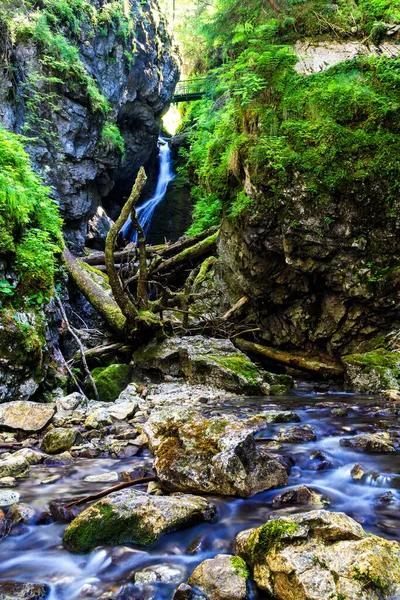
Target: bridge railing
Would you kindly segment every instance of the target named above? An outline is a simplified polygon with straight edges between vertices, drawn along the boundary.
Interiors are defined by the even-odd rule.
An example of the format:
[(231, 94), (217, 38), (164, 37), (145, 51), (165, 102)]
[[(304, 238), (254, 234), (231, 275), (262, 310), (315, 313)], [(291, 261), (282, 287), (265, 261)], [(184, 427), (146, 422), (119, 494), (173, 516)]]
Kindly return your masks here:
[(173, 101), (177, 102), (202, 98), (212, 87), (211, 79), (208, 76), (203, 78), (195, 78), (178, 82), (175, 91)]

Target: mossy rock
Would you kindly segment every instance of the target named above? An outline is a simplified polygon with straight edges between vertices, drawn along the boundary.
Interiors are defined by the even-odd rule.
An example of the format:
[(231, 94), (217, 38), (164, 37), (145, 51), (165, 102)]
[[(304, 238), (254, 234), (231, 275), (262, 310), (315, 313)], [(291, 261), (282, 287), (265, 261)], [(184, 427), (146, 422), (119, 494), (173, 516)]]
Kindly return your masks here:
[[(113, 364), (105, 368), (101, 367), (93, 369), (91, 373), (97, 388), (100, 400), (106, 402), (112, 402), (116, 400), (122, 391), (126, 388), (130, 381), (130, 373), (131, 369), (130, 365), (124, 364)], [(90, 391), (90, 387), (87, 383), (87, 390)]]
[(377, 393), (389, 389), (400, 390), (400, 353), (392, 352), (382, 348), (362, 354), (354, 354), (341, 357), (345, 368), (347, 383), (352, 390), (364, 393)]

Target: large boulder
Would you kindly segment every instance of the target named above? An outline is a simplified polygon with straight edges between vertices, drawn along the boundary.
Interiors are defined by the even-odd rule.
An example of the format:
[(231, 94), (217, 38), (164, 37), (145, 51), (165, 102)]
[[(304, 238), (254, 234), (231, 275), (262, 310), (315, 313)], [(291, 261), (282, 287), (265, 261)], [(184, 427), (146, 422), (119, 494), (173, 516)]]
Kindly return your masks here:
[(117, 544), (134, 543), (140, 545), (148, 545), (160, 538), (162, 534), (184, 528), (205, 521), (212, 521), (216, 514), (216, 507), (201, 497), (189, 495), (159, 496), (152, 496), (144, 492), (129, 489), (115, 492), (109, 495), (85, 510), (68, 526), (64, 533), (63, 544), (72, 552), (86, 552), (101, 544)]
[(349, 447), (358, 450), (370, 453), (389, 452), (395, 452), (394, 444), (388, 432), (378, 432), (376, 433), (355, 435), (355, 436), (340, 439), (340, 446)]
[(154, 341), (134, 353), (135, 367), (143, 371), (157, 372), (163, 375), (178, 377), (185, 377), (191, 384), (205, 384), (236, 393), (261, 394), (277, 393), (278, 395), (290, 392), (293, 387), (293, 379), (285, 375), (274, 375), (259, 368), (253, 363), (228, 340), (208, 338), (201, 336), (170, 338), (160, 343)]
[(220, 554), (211, 559), (207, 559), (196, 567), (188, 581), (189, 585), (199, 589), (210, 600), (245, 600), (247, 597), (247, 581), (249, 574), (245, 562), (240, 557), (228, 555)]
[(346, 383), (348, 388), (354, 391), (364, 393), (376, 393), (388, 390), (400, 390), (400, 353), (388, 351), (382, 348), (363, 354), (354, 354), (341, 357), (345, 370)]
[(55, 404), (44, 404), (28, 401), (13, 401), (0, 404), (0, 427), (16, 430), (21, 430), (31, 432), (41, 431), (51, 420), (56, 410)]
[[(113, 364), (106, 367), (98, 367), (92, 370), (91, 374), (96, 385), (100, 400), (104, 402), (112, 402), (116, 400), (122, 391), (126, 388), (130, 381), (130, 375), (131, 369), (130, 365), (124, 364)], [(88, 393), (92, 392), (89, 383), (87, 387)]]
[(368, 536), (359, 524), (343, 513), (332, 513), (321, 509), (269, 521), (260, 528), (243, 531), (236, 537), (236, 552), (253, 570), (255, 582), (260, 589), (269, 593), (275, 600), (331, 600), (335, 598), (350, 600), (393, 600), (400, 597), (400, 545), (375, 536)]
[[(159, 479), (166, 489), (190, 492), (214, 493), (247, 497), (264, 490), (284, 485), (287, 481), (286, 470), (276, 457), (256, 445), (254, 438), (254, 433), (257, 427), (232, 418), (220, 417), (206, 418), (196, 411), (183, 408), (169, 408), (153, 412), (144, 427), (144, 433), (148, 436), (150, 449), (155, 455), (155, 468)], [(258, 429), (262, 426), (259, 422)]]

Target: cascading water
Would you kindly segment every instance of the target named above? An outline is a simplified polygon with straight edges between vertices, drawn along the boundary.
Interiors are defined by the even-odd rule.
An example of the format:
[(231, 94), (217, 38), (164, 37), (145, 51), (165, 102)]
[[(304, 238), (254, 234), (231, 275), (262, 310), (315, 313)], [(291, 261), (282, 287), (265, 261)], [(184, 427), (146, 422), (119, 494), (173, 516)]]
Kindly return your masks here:
[[(171, 166), (171, 151), (167, 140), (159, 136), (158, 140), (159, 154), (159, 174), (156, 189), (154, 195), (140, 206), (136, 210), (139, 222), (146, 236), (149, 230), (154, 213), (156, 208), (163, 199), (166, 193), (168, 185), (174, 177)], [(123, 237), (136, 243), (137, 239), (137, 233), (132, 226), (131, 218), (129, 218), (122, 230)]]

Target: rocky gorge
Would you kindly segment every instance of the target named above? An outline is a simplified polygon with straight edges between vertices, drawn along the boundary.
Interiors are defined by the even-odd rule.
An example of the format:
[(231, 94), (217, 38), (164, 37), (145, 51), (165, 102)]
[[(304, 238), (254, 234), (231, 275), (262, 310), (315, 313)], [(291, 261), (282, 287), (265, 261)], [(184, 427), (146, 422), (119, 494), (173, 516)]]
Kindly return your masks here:
[[(399, 13), (395, 2), (339, 0), (333, 5), (320, 0), (189, 3), (138, 2), (134, 0), (31, 0), (0, 3), (0, 312), (0, 599), (209, 600), (400, 600), (400, 375), (398, 283), (398, 213)], [(180, 69), (198, 79), (184, 86), (189, 95), (180, 107), (181, 127), (172, 139), (163, 118), (173, 100)], [(204, 87), (190, 99), (191, 85)]]

